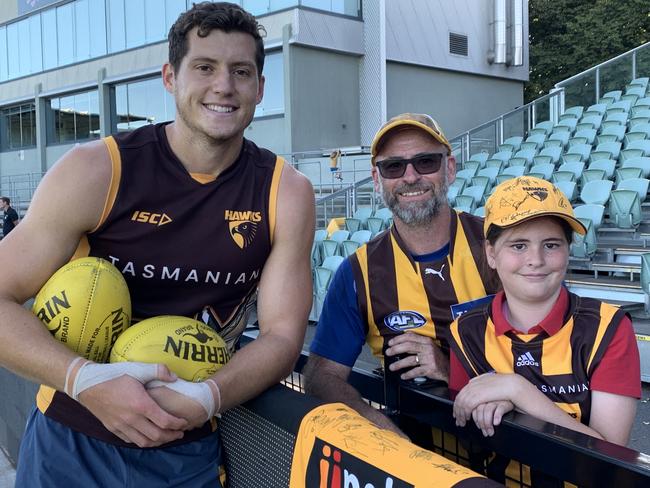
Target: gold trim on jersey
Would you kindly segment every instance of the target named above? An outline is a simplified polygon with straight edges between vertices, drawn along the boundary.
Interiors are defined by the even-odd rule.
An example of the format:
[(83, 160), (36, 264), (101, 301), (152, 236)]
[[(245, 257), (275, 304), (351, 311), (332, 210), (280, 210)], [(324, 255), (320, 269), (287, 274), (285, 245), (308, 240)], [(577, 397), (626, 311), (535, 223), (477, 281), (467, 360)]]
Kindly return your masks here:
[(276, 161), (270, 188), (269, 201), (268, 217), (270, 236), (270, 243), (273, 244), (275, 231), (277, 208), (277, 204), (280, 181), (285, 161), (280, 156), (276, 156)]
[(109, 189), (100, 219), (96, 227), (90, 231), (90, 233), (95, 232), (105, 221), (115, 202), (121, 178), (121, 157), (118, 146), (112, 135), (103, 139), (109, 153), (112, 168), (111, 179)]
[(505, 335), (497, 336), (495, 332), (495, 325), (489, 318), (484, 334), (485, 353), (487, 362), (492, 366), (494, 370), (500, 373), (513, 373), (514, 357), (512, 351), (512, 341)]
[(590, 354), (587, 366), (587, 371), (591, 371), (592, 363), (601, 343), (607, 329), (608, 328), (602, 326), (603, 323), (608, 324), (611, 322), (614, 315), (620, 308), (602, 302), (599, 311), (601, 319), (601, 325), (598, 329), (594, 340), (594, 344)]
[(36, 396), (36, 404), (39, 411), (44, 414), (51, 404), (56, 390), (48, 386), (41, 384)]
[[(560, 331), (542, 342), (542, 361), (540, 365), (542, 369), (542, 375), (546, 376), (557, 375), (565, 375), (572, 374), (573, 370), (572, 362), (573, 354), (573, 350), (571, 342), (574, 326), (574, 320), (571, 316)], [(554, 361), (544, 361), (545, 356), (552, 356)], [(611, 316), (607, 322), (611, 321)]]
[(471, 253), (471, 247), (466, 235), (460, 218), (456, 216), (457, 220), (456, 233), (453, 250), (464, 249), (468, 250), (470, 259), (456, 259), (452, 254), (451, 249), (447, 260), (450, 267), (449, 271), (451, 280), (454, 285), (454, 289), (459, 303), (463, 303), (487, 295), (478, 267)]

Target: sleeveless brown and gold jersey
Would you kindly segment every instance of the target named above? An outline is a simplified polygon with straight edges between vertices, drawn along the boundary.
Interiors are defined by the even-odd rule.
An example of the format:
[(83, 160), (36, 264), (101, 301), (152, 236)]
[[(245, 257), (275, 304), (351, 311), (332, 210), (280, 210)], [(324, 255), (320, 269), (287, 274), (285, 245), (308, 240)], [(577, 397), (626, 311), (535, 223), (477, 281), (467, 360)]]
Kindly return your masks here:
[(458, 314), (471, 307), (473, 302), (497, 291), (498, 281), (494, 272), (488, 268), (484, 258), (482, 220), (469, 214), (452, 211), (449, 254), (434, 262), (415, 261), (402, 242), (394, 226), (358, 250), (350, 259), (362, 319), (368, 324), (367, 341), (375, 355), (381, 357), (384, 338), (409, 330), (436, 339), (446, 349), (449, 325)]
[(625, 313), (616, 307), (596, 300), (568, 293), (569, 303), (561, 329), (550, 337), (545, 331), (538, 334), (516, 334), (510, 331), (500, 335), (496, 335), (491, 303), (464, 315), (451, 325), (450, 345), (470, 378), (492, 371), (499, 373), (518, 373), (533, 384), (559, 407), (584, 424), (588, 425), (590, 412), (590, 379), (610, 344)]
[[(105, 138), (113, 169), (111, 185), (101, 223), (81, 241), (74, 257), (95, 256), (107, 259), (121, 271), (129, 286), (134, 320), (167, 314), (194, 317), (212, 326), (232, 348), (246, 326), (248, 312), (255, 306), (256, 292), (263, 267), (271, 250), (276, 214), (277, 191), (284, 161), (246, 139), (236, 162), (216, 179), (207, 175), (190, 174), (172, 152), (165, 133), (165, 123)], [(42, 386), (36, 401), (41, 411), (75, 429), (114, 443), (122, 443), (111, 434), (85, 409), (61, 393)]]

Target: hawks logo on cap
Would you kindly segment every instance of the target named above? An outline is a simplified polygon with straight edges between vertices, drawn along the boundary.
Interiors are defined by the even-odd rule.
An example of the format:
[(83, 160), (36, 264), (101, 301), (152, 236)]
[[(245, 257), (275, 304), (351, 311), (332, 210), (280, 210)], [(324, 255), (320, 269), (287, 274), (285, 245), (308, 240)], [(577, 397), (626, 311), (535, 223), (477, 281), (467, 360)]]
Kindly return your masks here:
[(519, 177), (502, 183), (495, 188), (492, 194), (488, 199), (485, 206), (484, 232), (487, 236), (491, 224), (500, 227), (508, 227), (535, 217), (546, 215), (559, 217), (566, 221), (578, 233), (584, 235), (586, 231), (585, 227), (575, 216), (569, 201), (559, 189), (549, 182), (535, 177)]
[(241, 211), (225, 210), (225, 218), (229, 223), (230, 236), (240, 249), (247, 247), (251, 244), (256, 234), (259, 224), (262, 220), (261, 216), (261, 212), (251, 211)]

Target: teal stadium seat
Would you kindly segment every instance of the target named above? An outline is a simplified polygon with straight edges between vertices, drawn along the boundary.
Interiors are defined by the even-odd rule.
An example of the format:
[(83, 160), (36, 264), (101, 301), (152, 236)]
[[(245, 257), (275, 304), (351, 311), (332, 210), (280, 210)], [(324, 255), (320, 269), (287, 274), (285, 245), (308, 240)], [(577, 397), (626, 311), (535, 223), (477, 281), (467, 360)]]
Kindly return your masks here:
[(536, 134), (543, 134), (545, 137), (551, 133), (554, 125), (552, 120), (548, 120), (539, 122), (528, 132), (528, 136)]
[(632, 150), (640, 150), (643, 152), (642, 156), (650, 156), (650, 139), (646, 139), (642, 140), (636, 140), (630, 141), (626, 148), (625, 147), (626, 154), (630, 154), (629, 151)]
[(505, 175), (515, 177), (523, 176), (525, 170), (525, 166), (510, 166), (505, 168), (501, 171), (500, 175)]
[(598, 103), (608, 105), (620, 100), (620, 99), (622, 95), (622, 91), (620, 90), (616, 90), (614, 91), (610, 91), (604, 94), (603, 95)]
[(641, 168), (633, 167), (626, 167), (624, 168), (622, 167), (616, 170), (616, 176), (615, 180), (617, 185), (622, 181), (629, 179), (636, 179), (642, 177), (642, 172)]
[(639, 197), (640, 203), (644, 203), (647, 197), (650, 180), (643, 178), (631, 178), (620, 181), (616, 187), (617, 190), (622, 189), (627, 190), (631, 190), (636, 191)]
[(574, 176), (573, 181), (577, 181), (580, 177), (585, 167), (585, 163), (581, 162), (569, 162), (561, 164), (558, 168), (558, 171), (565, 172), (571, 172)]
[(597, 131), (600, 129), (603, 119), (602, 115), (588, 115), (584, 116), (576, 126), (576, 132), (583, 130), (593, 129)]
[(544, 147), (548, 147), (557, 146), (561, 147), (562, 149), (566, 146), (571, 135), (569, 131), (565, 130), (561, 130), (556, 132), (554, 131), (547, 139), (544, 144)]
[(569, 146), (576, 144), (588, 144), (593, 145), (597, 134), (597, 130), (592, 128), (585, 128), (583, 129), (577, 130), (573, 137), (569, 141)]
[[(461, 193), (461, 186), (455, 185), (449, 185), (447, 193), (447, 199), (451, 207), (453, 207), (455, 200), (456, 196)], [(382, 230), (383, 223), (382, 219), (374, 219), (379, 222), (373, 222), (372, 223), (373, 226), (378, 223), (379, 227), (374, 233), (375, 234)], [(368, 228), (370, 231), (374, 230), (370, 228), (372, 217), (367, 220)]]
[(553, 146), (549, 147), (544, 147), (539, 153), (539, 154), (533, 157), (533, 164), (549, 163), (556, 164), (559, 162), (562, 151), (562, 148), (559, 146)]
[(570, 119), (563, 119), (558, 122), (554, 127), (553, 132), (565, 131), (569, 132), (569, 135), (572, 135), (575, 131), (579, 119), (568, 118)]
[(650, 110), (650, 97), (646, 97), (638, 98), (631, 109), (631, 116), (634, 117), (638, 114), (646, 111)]
[(503, 141), (503, 143), (499, 145), (498, 150), (499, 152), (503, 151), (507, 151), (514, 152), (519, 150), (520, 146), (523, 141), (523, 137), (519, 136), (510, 137)]
[(637, 191), (631, 190), (612, 190), (609, 202), (609, 219), (617, 227), (623, 229), (630, 229), (637, 228), (642, 219), (641, 206)]
[(374, 217), (382, 219), (384, 223), (384, 228), (389, 228), (392, 223), (393, 217), (392, 212), (389, 208), (385, 207), (384, 207), (377, 209), (374, 215)]
[(625, 127), (627, 124), (628, 116), (627, 112), (611, 112), (613, 113), (608, 113), (605, 119), (601, 125), (601, 130), (611, 126), (615, 126), (620, 125)]
[(626, 148), (630, 141), (641, 140), (650, 139), (650, 124), (646, 123), (639, 123), (631, 126), (629, 131), (625, 134), (625, 138)]
[(604, 103), (600, 103), (589, 106), (584, 112), (582, 117), (594, 115), (598, 115), (602, 116), (606, 112), (608, 105), (609, 104)]
[(502, 167), (504, 167), (506, 163), (503, 160), (499, 159), (488, 159), (486, 163), (485, 168), (481, 168), (483, 169), (492, 168), (496, 168), (498, 172)]
[(469, 160), (472, 160), (477, 161), (483, 163), (488, 159), (489, 155), (487, 152), (480, 152), (474, 154), (470, 156)]
[(483, 169), (479, 170), (476, 176), (479, 177), (483, 176), (489, 178), (489, 186), (493, 186), (496, 179), (497, 173), (498, 175), (501, 169), (501, 166), (497, 167), (487, 167)]
[(561, 171), (557, 170), (559, 171), (554, 171), (552, 175), (551, 180), (554, 184), (561, 182), (575, 182), (575, 176), (573, 172), (569, 171)]
[(644, 87), (647, 91), (650, 78), (650, 77), (639, 77), (634, 79), (627, 85), (631, 86), (634, 85), (638, 85)]
[(580, 106), (572, 106), (574, 107), (567, 108), (564, 112), (560, 117), (560, 121), (561, 120), (565, 118), (574, 118), (579, 119), (582, 115), (584, 111), (584, 107)]
[(576, 144), (568, 148), (562, 156), (562, 161), (566, 163), (567, 162), (585, 162), (588, 160), (591, 153), (592, 146), (588, 144)]
[(621, 168), (633, 167), (641, 169), (643, 178), (648, 178), (650, 175), (650, 157), (635, 157), (626, 160), (621, 163)]
[(587, 182), (597, 180), (602, 180), (606, 179), (606, 174), (604, 170), (598, 169), (588, 169), (583, 172), (581, 177), (580, 182), (581, 187), (585, 185)]
[(373, 212), (372, 207), (359, 207), (354, 213), (353, 218), (345, 218), (345, 223), (346, 229), (352, 233), (365, 228), (367, 219), (368, 217), (372, 216)]
[(472, 213), (476, 206), (475, 200), (473, 196), (469, 195), (458, 195), (456, 198), (455, 206), (454, 208), (459, 211), (463, 211), (467, 213)]
[(614, 173), (616, 168), (616, 161), (609, 159), (605, 159), (601, 160), (597, 160), (592, 162), (588, 165), (588, 170), (603, 170), (605, 173), (605, 179), (611, 179), (614, 177)]
[(346, 230), (341, 229), (336, 231), (332, 233), (328, 239), (324, 239), (321, 245), (323, 262), (327, 257), (336, 255), (340, 255), (340, 243), (345, 240), (350, 236), (350, 232)]
[(369, 241), (372, 236), (371, 230), (358, 230), (351, 235), (349, 239), (341, 242), (341, 253), (343, 257), (347, 257), (354, 253), (359, 247)]
[(609, 180), (596, 180), (587, 182), (583, 187), (580, 194), (581, 201), (587, 204), (596, 204), (605, 205), (608, 201), (612, 190), (613, 182)]
[(607, 106), (606, 113), (608, 115), (615, 113), (623, 113), (628, 114), (633, 104), (631, 100), (621, 100), (619, 101)]
[(575, 181), (559, 181), (554, 183), (556, 187), (561, 190), (570, 202), (574, 202), (577, 197), (577, 189)]
[(544, 145), (547, 135), (539, 133), (537, 134), (533, 134), (528, 136), (524, 142), (523, 141), (520, 147), (520, 150), (531, 150), (538, 151)]
[(600, 204), (585, 204), (574, 207), (574, 213), (577, 218), (589, 219), (592, 223), (595, 231), (599, 229), (602, 224), (603, 218), (604, 218), (605, 206)]
[(618, 160), (620, 155), (621, 147), (621, 142), (606, 142), (600, 144), (591, 152), (590, 159), (592, 161), (597, 161), (603, 159), (607, 159)]
[(314, 295), (312, 311), (310, 315), (310, 319), (317, 321), (320, 316), (326, 294), (333, 277), (344, 258), (341, 256), (335, 255), (337, 256), (329, 256), (323, 261), (322, 265), (314, 268), (314, 279), (313, 283), (314, 289)]
[(591, 220), (587, 218), (577, 218), (585, 227), (587, 231), (584, 236), (574, 232), (573, 235), (573, 240), (570, 247), (570, 254), (575, 257), (582, 258), (591, 258), (596, 253), (597, 247), (597, 242), (596, 233), (594, 229), (594, 226)]
[(481, 207), (476, 208), (473, 213), (473, 215), (480, 217), (485, 217), (485, 206), (481, 206)]
[(465, 179), (465, 180), (470, 179), (475, 176), (478, 170), (478, 168), (465, 168), (464, 166), (464, 168), (456, 173), (456, 178), (460, 178)]
[[(463, 190), (462, 196), (471, 196), (473, 199), (473, 203), (469, 205), (473, 209), (478, 206), (482, 205), (485, 193), (486, 193), (487, 187), (482, 185), (473, 185), (468, 187)], [(467, 202), (460, 203), (464, 206), (467, 206)], [(456, 203), (460, 202), (459, 201), (457, 196)]]
[(529, 175), (537, 174), (542, 175), (541, 177), (549, 182), (555, 167), (552, 163), (543, 163), (534, 165), (530, 168)]
[(626, 127), (622, 125), (617, 125), (604, 128), (601, 132), (597, 137), (598, 144), (608, 142), (623, 142), (626, 132)]
[(312, 268), (321, 264), (323, 258), (321, 257), (322, 253), (322, 241), (327, 238), (327, 229), (315, 229), (314, 239), (312, 247), (311, 256)]

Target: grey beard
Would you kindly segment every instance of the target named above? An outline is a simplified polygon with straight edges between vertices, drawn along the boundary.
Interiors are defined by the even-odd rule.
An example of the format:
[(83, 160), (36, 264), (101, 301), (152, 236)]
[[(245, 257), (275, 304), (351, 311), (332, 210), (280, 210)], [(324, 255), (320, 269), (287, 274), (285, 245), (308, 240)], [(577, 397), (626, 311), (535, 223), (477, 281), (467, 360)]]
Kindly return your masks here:
[[(381, 192), (385, 204), (405, 225), (414, 227), (429, 224), (436, 217), (440, 214), (440, 210), (446, 206), (447, 202), (447, 194), (448, 186), (445, 179), (438, 188), (433, 184), (424, 185), (420, 184), (412, 185), (402, 185), (396, 188), (393, 193), (386, 192), (380, 180)], [(405, 204), (400, 204), (395, 194), (399, 191), (416, 191), (423, 189), (432, 189), (432, 197), (428, 200), (424, 202), (413, 202)]]

